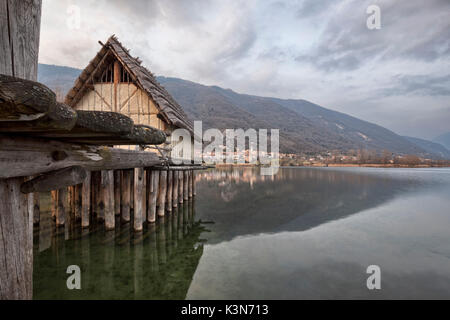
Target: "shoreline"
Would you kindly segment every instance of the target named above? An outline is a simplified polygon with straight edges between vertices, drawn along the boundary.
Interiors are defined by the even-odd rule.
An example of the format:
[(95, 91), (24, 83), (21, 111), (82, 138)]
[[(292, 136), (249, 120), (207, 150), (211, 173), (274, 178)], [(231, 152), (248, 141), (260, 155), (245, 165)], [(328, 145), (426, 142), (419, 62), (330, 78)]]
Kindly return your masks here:
[[(415, 165), (393, 164), (330, 164), (316, 163), (318, 164), (304, 165), (280, 165), (280, 167), (303, 167), (307, 168), (311, 167), (363, 167), (384, 168), (450, 168), (450, 165), (429, 165), (425, 164)], [(255, 164), (251, 164), (245, 163), (247, 164), (222, 164), (210, 165), (216, 168), (241, 167), (259, 167), (260, 165)]]

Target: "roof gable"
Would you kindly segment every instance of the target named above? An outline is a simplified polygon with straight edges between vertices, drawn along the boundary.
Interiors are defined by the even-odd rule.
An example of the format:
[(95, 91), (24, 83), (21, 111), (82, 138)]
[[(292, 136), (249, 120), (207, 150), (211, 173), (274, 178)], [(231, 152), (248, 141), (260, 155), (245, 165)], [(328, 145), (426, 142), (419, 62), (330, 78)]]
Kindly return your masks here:
[(104, 45), (101, 42), (102, 47), (94, 58), (82, 72), (75, 82), (73, 87), (66, 96), (65, 101), (70, 106), (74, 107), (84, 94), (88, 84), (91, 80), (99, 75), (112, 59), (117, 59), (132, 77), (134, 81), (155, 103), (166, 122), (177, 127), (186, 129), (192, 133), (193, 129), (192, 123), (188, 118), (181, 107), (172, 97), (162, 85), (158, 82), (150, 71), (141, 65), (141, 61), (137, 58), (132, 57), (127, 50), (119, 41), (113, 34)]

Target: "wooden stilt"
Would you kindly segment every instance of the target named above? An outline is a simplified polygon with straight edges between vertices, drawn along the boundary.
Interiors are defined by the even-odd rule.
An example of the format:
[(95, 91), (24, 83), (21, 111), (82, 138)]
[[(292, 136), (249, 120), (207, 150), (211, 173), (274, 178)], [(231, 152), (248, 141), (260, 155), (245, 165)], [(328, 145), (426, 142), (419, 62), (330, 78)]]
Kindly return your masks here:
[(182, 173), (184, 174), (183, 183), (183, 197), (184, 201), (187, 201), (189, 198), (188, 188), (189, 180), (188, 170), (186, 170)]
[(130, 209), (133, 210), (134, 210), (134, 193), (135, 181), (134, 183), (135, 178), (134, 169), (132, 171), (131, 178), (131, 182), (130, 187), (131, 185), (130, 192)]
[(67, 204), (66, 206), (67, 198), (67, 188), (63, 188), (58, 190), (58, 199), (57, 203), (56, 220), (56, 225), (58, 226), (62, 226), (65, 224), (66, 214)]
[(82, 201), (81, 222), (82, 228), (90, 227), (89, 226), (89, 222), (90, 224), (89, 218), (91, 199), (91, 172), (88, 171), (85, 179), (82, 185), (81, 191), (82, 197)]
[(195, 176), (195, 172), (193, 169), (192, 174), (192, 190), (193, 196), (196, 196), (196, 183)]
[(53, 190), (52, 192), (51, 190), (51, 215), (53, 219), (56, 219), (57, 206), (58, 202), (58, 192), (57, 190)]
[(192, 184), (193, 170), (188, 170), (188, 178), (189, 176), (188, 183), (188, 194), (189, 198), (192, 198)]
[(178, 204), (183, 203), (183, 181), (184, 175), (182, 170), (178, 170)]
[(38, 192), (37, 191), (34, 195), (33, 202), (34, 202), (33, 211), (33, 224), (39, 224), (40, 222), (40, 196)]
[(173, 183), (172, 202), (172, 206), (175, 208), (177, 208), (178, 204), (178, 185), (179, 179), (178, 175), (179, 171), (178, 170), (174, 170), (176, 171), (173, 171)]
[(23, 178), (12, 178), (8, 179), (0, 179), (0, 281), (0, 300), (11, 299), (32, 299), (32, 272), (33, 268), (32, 239), (32, 219), (27, 212), (27, 195), (20, 193), (20, 186), (23, 182)]
[(166, 170), (162, 170), (161, 172), (160, 170), (160, 176), (159, 191), (157, 207), (158, 206), (157, 212), (158, 216), (164, 216), (165, 212), (166, 193), (167, 191), (167, 172)]
[(170, 212), (172, 211), (172, 207), (173, 185), (173, 171), (171, 170), (167, 172), (167, 186), (166, 205), (166, 209), (169, 213)]
[(133, 171), (131, 170), (123, 170), (122, 174), (121, 187), (121, 218), (122, 222), (129, 222), (130, 220), (130, 210), (131, 188), (131, 175)]
[(77, 221), (81, 219), (82, 205), (82, 184), (79, 184), (74, 186), (74, 193), (75, 199), (74, 204), (75, 214), (75, 218)]
[(105, 196), (104, 194), (106, 189), (103, 180), (106, 175), (106, 170), (103, 170), (99, 172), (97, 179), (97, 188), (98, 192), (96, 197), (97, 203), (96, 207), (97, 211), (97, 218), (100, 222), (105, 220), (105, 204), (104, 200)]
[(144, 168), (135, 168), (134, 171), (134, 231), (141, 231), (143, 228), (143, 197), (142, 192), (143, 194), (144, 180)]
[(159, 177), (160, 173), (158, 170), (154, 170), (152, 171), (151, 172), (151, 180), (150, 191), (148, 199), (148, 210), (147, 221), (151, 223), (155, 222), (156, 220), (156, 205), (159, 188)]
[(68, 198), (67, 207), (67, 211), (70, 217), (72, 218), (74, 217), (75, 207), (74, 203), (75, 201), (74, 188), (73, 186), (69, 186), (68, 188), (67, 186), (67, 194)]
[(121, 170), (115, 170), (114, 173), (114, 211), (116, 216), (119, 215), (120, 215), (121, 207)]
[(102, 173), (102, 192), (103, 198), (104, 208), (105, 230), (113, 230), (115, 227), (115, 223), (114, 200), (114, 175), (113, 170), (103, 170)]

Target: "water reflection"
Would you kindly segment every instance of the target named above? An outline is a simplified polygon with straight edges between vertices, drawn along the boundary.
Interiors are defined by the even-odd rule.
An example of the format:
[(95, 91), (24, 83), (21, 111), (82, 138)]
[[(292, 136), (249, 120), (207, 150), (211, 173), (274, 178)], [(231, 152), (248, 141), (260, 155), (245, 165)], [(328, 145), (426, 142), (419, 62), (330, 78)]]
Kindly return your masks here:
[[(259, 169), (239, 168), (197, 172), (197, 196), (194, 201), (184, 202), (155, 224), (147, 225), (142, 233), (134, 233), (130, 224), (121, 224), (116, 220), (116, 230), (107, 232), (93, 221), (89, 230), (83, 230), (70, 219), (64, 228), (55, 228), (49, 212), (43, 212), (40, 225), (34, 232), (35, 267), (34, 278), (34, 297), (52, 299), (102, 298), (125, 299), (208, 299), (213, 298), (232, 299), (367, 298), (450, 298), (450, 216), (448, 212), (450, 205), (450, 169), (417, 170), (411, 169), (319, 168), (282, 168), (276, 176), (260, 176)], [(367, 277), (366, 269), (369, 264), (378, 264), (382, 270), (382, 291), (368, 291), (365, 285)], [(72, 264), (80, 265), (82, 272), (82, 290), (68, 290), (65, 285), (67, 277), (66, 268)]]
[[(203, 252), (203, 245), (199, 235), (206, 230), (202, 223), (194, 221), (194, 201), (186, 201), (179, 209), (175, 209), (171, 214), (159, 219), (156, 224), (150, 224), (140, 233), (134, 233), (129, 223), (123, 224), (117, 223), (116, 230), (106, 231), (102, 226), (94, 224), (89, 230), (80, 228), (79, 224), (69, 221), (64, 228), (56, 228), (48, 212), (43, 212), (40, 225), (35, 227), (34, 290), (34, 299), (184, 299), (195, 271)], [(66, 268), (73, 264), (80, 266), (82, 290), (68, 290), (66, 286), (67, 277)]]

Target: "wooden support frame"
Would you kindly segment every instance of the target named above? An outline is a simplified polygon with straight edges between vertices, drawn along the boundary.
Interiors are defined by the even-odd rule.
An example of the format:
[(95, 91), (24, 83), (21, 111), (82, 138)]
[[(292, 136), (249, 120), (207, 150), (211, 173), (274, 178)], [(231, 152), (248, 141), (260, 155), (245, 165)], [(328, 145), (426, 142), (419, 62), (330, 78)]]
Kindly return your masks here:
[(158, 206), (157, 213), (160, 217), (165, 215), (166, 191), (167, 193), (167, 171), (162, 170), (161, 172), (160, 170), (160, 177), (159, 190), (157, 206)]

